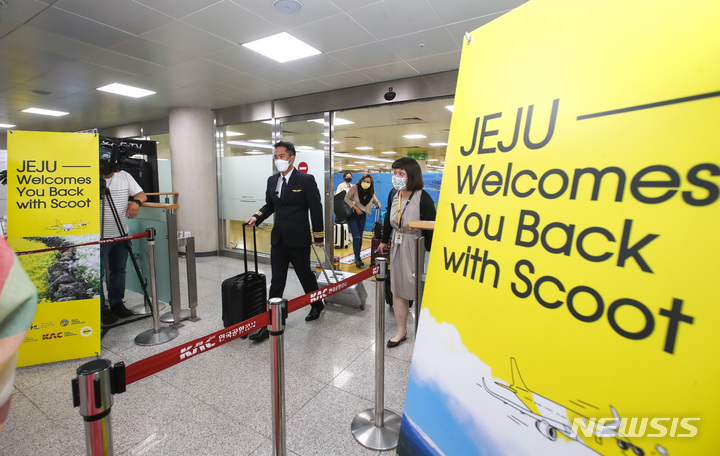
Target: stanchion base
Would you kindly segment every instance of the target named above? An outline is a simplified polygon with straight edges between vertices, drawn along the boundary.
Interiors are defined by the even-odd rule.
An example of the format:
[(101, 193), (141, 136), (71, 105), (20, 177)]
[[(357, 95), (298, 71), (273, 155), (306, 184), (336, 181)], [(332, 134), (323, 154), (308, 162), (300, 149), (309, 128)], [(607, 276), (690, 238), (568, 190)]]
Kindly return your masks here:
[(375, 426), (375, 409), (367, 409), (357, 414), (353, 420), (351, 426), (351, 431), (355, 439), (363, 446), (370, 449), (379, 451), (392, 449), (397, 447), (401, 422), (401, 417), (396, 413), (386, 409), (384, 411), (384, 418), (382, 427)]
[(179, 332), (177, 328), (169, 327), (162, 327), (156, 332), (152, 329), (143, 332), (135, 337), (135, 342), (137, 345), (146, 346), (158, 345), (170, 341), (179, 335)]
[[(130, 309), (134, 314), (139, 315), (151, 315), (151, 311), (150, 307), (145, 305), (146, 304), (142, 304), (135, 306), (130, 308)], [(159, 302), (158, 305), (158, 310), (160, 310), (165, 307), (163, 303)]]
[[(173, 312), (168, 312), (160, 316), (159, 320), (164, 323), (177, 323), (174, 318)], [(184, 320), (189, 319), (191, 314), (189, 309), (181, 309), (179, 313), (179, 322)]]

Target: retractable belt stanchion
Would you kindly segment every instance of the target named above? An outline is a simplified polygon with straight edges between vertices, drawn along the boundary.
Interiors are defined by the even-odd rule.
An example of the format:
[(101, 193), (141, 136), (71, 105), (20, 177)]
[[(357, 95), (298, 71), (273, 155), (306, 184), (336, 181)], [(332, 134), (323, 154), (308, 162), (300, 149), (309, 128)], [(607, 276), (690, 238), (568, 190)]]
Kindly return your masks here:
[(269, 332), (271, 340), (272, 354), (272, 405), (273, 409), (272, 420), (273, 433), (272, 452), (274, 456), (286, 456), (286, 432), (285, 399), (284, 368), (284, 334), (285, 323), (288, 313), (287, 300), (280, 298), (272, 298), (267, 302), (271, 312), (271, 324)]
[(137, 345), (149, 346), (147, 345), (158, 345), (169, 341), (178, 336), (179, 332), (177, 328), (173, 327), (160, 327), (158, 312), (157, 287), (156, 288), (155, 267), (154, 245), (155, 237), (155, 228), (150, 227), (145, 230), (149, 233), (148, 240), (148, 246), (150, 269), (151, 292), (152, 296), (151, 308), (153, 319), (153, 328), (139, 334), (134, 338)]
[(110, 414), (113, 403), (113, 394), (125, 392), (125, 368), (124, 363), (118, 362), (113, 369), (109, 360), (97, 359), (81, 365), (76, 371), (77, 377), (72, 380), (73, 398), (74, 407), (80, 407), (79, 411), (85, 423), (86, 452), (88, 456), (110, 456), (114, 455), (112, 436), (111, 418)]
[(384, 342), (385, 324), (385, 309), (384, 300), (385, 288), (384, 283), (387, 277), (387, 260), (383, 258), (377, 258), (379, 272), (376, 278), (376, 345), (375, 368), (375, 408), (365, 410), (357, 414), (351, 424), (351, 431), (355, 439), (364, 447), (375, 450), (389, 450), (397, 447), (401, 422), (401, 417), (396, 413), (384, 408), (384, 358), (385, 346)]

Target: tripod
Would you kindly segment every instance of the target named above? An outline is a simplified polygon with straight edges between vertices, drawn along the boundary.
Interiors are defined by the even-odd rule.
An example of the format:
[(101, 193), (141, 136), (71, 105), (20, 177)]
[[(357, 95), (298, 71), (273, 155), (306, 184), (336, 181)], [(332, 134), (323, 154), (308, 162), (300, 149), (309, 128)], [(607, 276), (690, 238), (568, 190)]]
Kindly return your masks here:
[[(101, 206), (101, 239), (104, 238), (104, 225), (105, 203), (107, 202), (113, 217), (116, 228), (122, 237), (128, 236), (124, 229), (115, 204), (110, 191), (106, 185), (105, 179), (101, 174), (100, 184)], [(136, 273), (144, 295), (144, 301), (146, 308), (151, 308), (151, 300), (148, 293), (147, 286), (147, 282), (143, 277), (132, 248), (132, 244), (130, 240), (123, 241), (123, 243), (131, 260)]]

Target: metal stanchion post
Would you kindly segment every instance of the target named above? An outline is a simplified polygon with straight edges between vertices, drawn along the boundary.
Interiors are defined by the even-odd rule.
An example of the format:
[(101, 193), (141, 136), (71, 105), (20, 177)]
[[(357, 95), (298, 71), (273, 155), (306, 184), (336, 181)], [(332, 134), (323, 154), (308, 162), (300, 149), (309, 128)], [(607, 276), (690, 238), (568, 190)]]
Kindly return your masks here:
[(375, 450), (389, 450), (397, 447), (401, 422), (401, 417), (396, 413), (384, 408), (384, 356), (385, 348), (384, 339), (385, 327), (384, 282), (387, 277), (387, 258), (377, 258), (380, 273), (376, 277), (376, 346), (375, 369), (375, 408), (365, 410), (357, 414), (351, 424), (351, 431), (355, 439), (364, 447)]
[(158, 314), (156, 278), (154, 251), (155, 233), (155, 228), (150, 227), (145, 230), (149, 233), (148, 240), (148, 245), (150, 269), (150, 276), (152, 300), (151, 304), (153, 320), (153, 328), (138, 334), (135, 338), (136, 345), (158, 345), (170, 341), (179, 335), (178, 329), (174, 327), (160, 327)]
[(85, 424), (86, 452), (88, 456), (110, 456), (114, 454), (113, 447), (111, 418), (110, 414), (113, 403), (113, 393), (125, 392), (125, 367), (123, 363), (117, 363), (113, 369), (109, 360), (97, 359), (81, 365), (76, 371), (77, 377), (72, 380), (74, 406), (80, 408), (79, 412), (83, 417)]
[(271, 312), (271, 324), (269, 332), (271, 337), (272, 357), (272, 406), (273, 410), (272, 421), (273, 432), (272, 453), (275, 456), (286, 456), (286, 431), (285, 400), (284, 365), (284, 336), (283, 336), (287, 314), (287, 300), (280, 298), (271, 298), (268, 302)]

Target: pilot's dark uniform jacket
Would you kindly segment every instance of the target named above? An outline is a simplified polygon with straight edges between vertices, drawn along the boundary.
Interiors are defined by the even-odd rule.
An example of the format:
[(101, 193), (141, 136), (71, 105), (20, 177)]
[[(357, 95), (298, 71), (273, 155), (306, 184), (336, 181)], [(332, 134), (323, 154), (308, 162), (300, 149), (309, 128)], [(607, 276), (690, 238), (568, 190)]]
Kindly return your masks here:
[[(279, 173), (268, 178), (266, 193), (266, 203), (255, 215), (257, 225), (275, 213), (274, 224), (271, 235), (271, 263), (272, 273), (269, 297), (281, 297), (285, 288), (288, 265), (292, 264), (306, 294), (318, 289), (317, 281), (310, 265), (310, 247), (312, 242), (324, 242), (323, 211), (319, 190), (313, 176), (294, 169), (288, 175), (287, 187), (278, 193), (278, 181), (283, 175)], [(312, 221), (312, 233), (310, 227), (310, 221)], [(322, 303), (316, 302), (313, 307)]]

